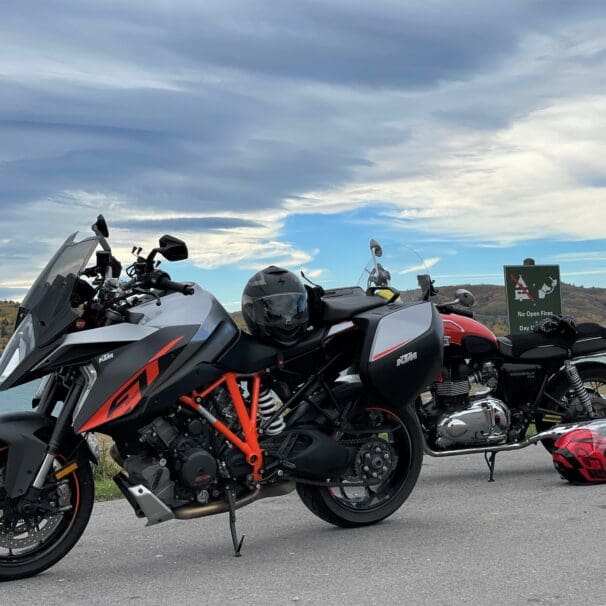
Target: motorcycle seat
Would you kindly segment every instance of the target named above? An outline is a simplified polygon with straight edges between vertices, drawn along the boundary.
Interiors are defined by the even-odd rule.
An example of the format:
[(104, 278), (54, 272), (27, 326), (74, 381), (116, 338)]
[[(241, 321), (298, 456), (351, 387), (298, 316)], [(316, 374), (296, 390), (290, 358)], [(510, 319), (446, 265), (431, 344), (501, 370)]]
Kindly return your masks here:
[(305, 338), (295, 345), (290, 347), (275, 346), (262, 341), (243, 331), (235, 343), (219, 360), (220, 365), (227, 371), (249, 374), (274, 366), (280, 361), (285, 362), (314, 350), (320, 346), (324, 336), (324, 331), (318, 329), (308, 334)]
[(606, 328), (596, 323), (582, 323), (577, 326), (578, 333), (574, 341), (557, 336), (546, 335), (533, 332), (518, 334), (512, 334), (498, 338), (500, 352), (506, 357), (530, 360), (564, 359), (568, 357), (570, 352), (573, 357), (606, 351)]
[(351, 319), (355, 316), (361, 313), (388, 304), (387, 299), (379, 296), (368, 296), (364, 294), (346, 294), (348, 295), (326, 296), (322, 299), (322, 320), (324, 324), (333, 324)]

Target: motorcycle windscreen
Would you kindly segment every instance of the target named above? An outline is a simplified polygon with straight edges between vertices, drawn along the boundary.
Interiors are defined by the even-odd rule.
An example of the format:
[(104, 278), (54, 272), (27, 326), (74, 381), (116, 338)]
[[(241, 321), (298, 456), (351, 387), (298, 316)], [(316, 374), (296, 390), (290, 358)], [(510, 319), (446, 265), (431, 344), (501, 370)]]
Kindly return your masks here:
[(4, 390), (36, 378), (30, 371), (51, 350), (54, 343), (65, 334), (79, 316), (76, 309), (72, 305), (72, 295), (80, 273), (88, 262), (98, 244), (98, 238), (94, 237), (75, 242), (76, 234), (72, 234), (55, 254), (40, 274), (24, 298), (18, 313), (15, 330), (0, 359), (0, 390)]
[[(381, 247), (381, 257), (371, 257), (363, 268), (356, 284), (365, 292), (369, 287), (384, 288), (389, 286), (400, 291), (400, 301), (409, 303), (419, 301), (423, 298), (422, 280), (430, 280), (429, 275), (430, 268), (437, 262), (435, 258), (425, 259), (419, 251), (397, 238), (380, 232), (377, 237)], [(389, 299), (394, 295), (390, 290), (379, 290), (377, 294)]]

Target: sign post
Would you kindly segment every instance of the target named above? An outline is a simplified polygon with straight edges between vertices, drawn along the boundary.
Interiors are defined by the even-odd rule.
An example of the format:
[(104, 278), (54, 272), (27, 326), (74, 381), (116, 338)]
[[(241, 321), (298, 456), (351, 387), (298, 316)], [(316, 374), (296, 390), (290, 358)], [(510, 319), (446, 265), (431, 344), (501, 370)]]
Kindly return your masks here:
[(537, 323), (549, 316), (562, 313), (559, 265), (518, 265), (516, 266), (504, 266), (504, 271), (509, 327), (511, 333), (517, 333), (530, 332)]

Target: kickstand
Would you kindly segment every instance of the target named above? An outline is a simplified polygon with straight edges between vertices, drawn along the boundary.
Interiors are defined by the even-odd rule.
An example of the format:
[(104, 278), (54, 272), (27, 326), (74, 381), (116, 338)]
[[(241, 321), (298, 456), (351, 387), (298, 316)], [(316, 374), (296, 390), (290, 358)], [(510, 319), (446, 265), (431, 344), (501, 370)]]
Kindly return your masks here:
[(489, 477), (488, 482), (494, 482), (494, 470), (497, 451), (493, 451), (489, 453), (487, 452), (484, 453), (484, 457), (489, 469)]
[(230, 487), (226, 487), (226, 492), (229, 508), (229, 520), (230, 530), (234, 551), (234, 557), (240, 557), (242, 545), (244, 541), (245, 535), (243, 535), (239, 541), (238, 539), (236, 527), (236, 502), (234, 490)]

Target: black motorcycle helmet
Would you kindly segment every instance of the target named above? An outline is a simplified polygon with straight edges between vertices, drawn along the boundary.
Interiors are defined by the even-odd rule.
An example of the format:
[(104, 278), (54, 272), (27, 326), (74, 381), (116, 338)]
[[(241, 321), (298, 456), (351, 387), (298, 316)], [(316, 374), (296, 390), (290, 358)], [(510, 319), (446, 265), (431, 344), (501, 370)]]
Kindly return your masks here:
[(242, 314), (251, 334), (284, 346), (294, 345), (304, 334), (307, 328), (309, 316), (306, 290), (297, 277), (290, 271), (274, 266), (269, 266), (256, 274), (249, 280), (244, 289), (242, 299)]

